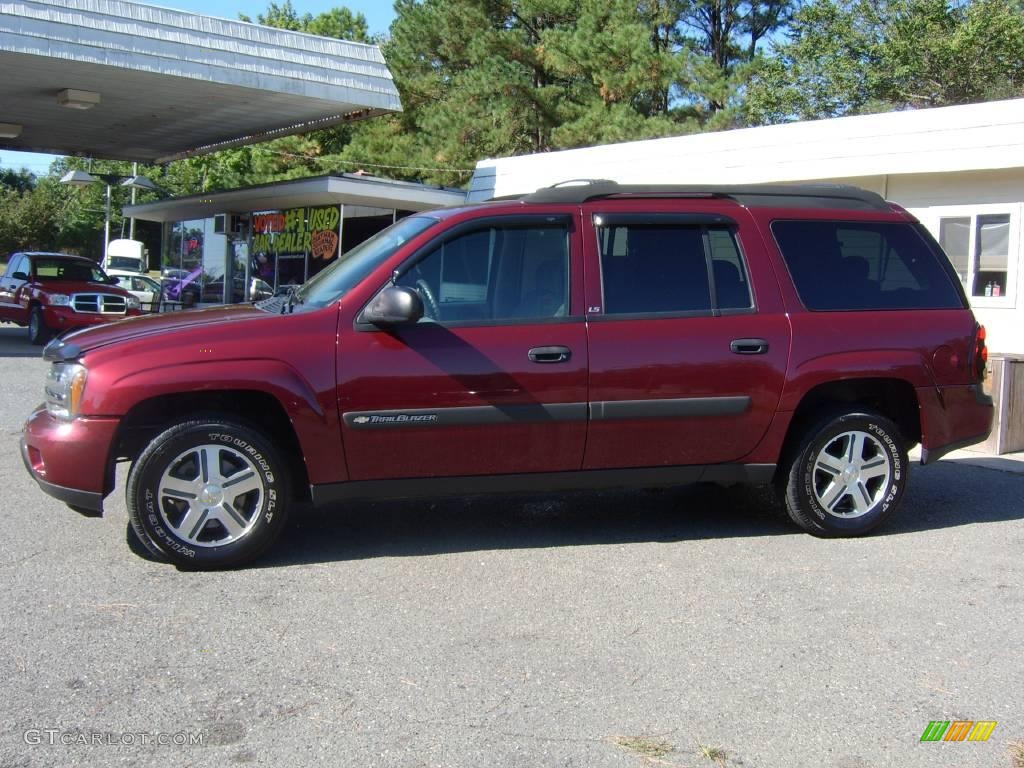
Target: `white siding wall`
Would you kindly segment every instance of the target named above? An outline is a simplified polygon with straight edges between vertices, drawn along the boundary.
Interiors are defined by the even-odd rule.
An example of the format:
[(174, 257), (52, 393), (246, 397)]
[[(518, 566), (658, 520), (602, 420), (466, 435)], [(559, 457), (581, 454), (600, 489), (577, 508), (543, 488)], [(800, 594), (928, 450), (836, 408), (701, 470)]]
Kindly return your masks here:
[(921, 175), (890, 178), (887, 198), (903, 206), (920, 219), (935, 237), (939, 238), (939, 222), (942, 217), (1006, 214), (1010, 215), (1009, 268), (1006, 295), (997, 298), (972, 296), (970, 300), (979, 321), (986, 326), (989, 349), (994, 352), (1024, 353), (1024, 270), (1022, 266), (1022, 230), (1024, 226), (1024, 169), (1008, 171)]

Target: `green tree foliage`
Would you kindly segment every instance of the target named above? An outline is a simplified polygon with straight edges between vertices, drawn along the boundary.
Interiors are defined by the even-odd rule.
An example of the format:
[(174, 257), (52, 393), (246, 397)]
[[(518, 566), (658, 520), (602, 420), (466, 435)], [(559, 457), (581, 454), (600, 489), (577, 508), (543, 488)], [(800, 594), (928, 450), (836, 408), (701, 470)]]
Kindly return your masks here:
[[(371, 42), (366, 19), (362, 12), (354, 13), (346, 7), (337, 7), (314, 16), (309, 13), (300, 15), (293, 6), (290, 0), (286, 0), (281, 6), (271, 1), (265, 13), (257, 14), (256, 23), (277, 28), (308, 33), (326, 37), (359, 42)], [(252, 19), (244, 14), (239, 14), (240, 20), (252, 23)]]
[(677, 5), (678, 22), (673, 30), (682, 56), (682, 72), (678, 85), (682, 107), (678, 110), (681, 115), (689, 119), (694, 130), (715, 130), (740, 126), (742, 119), (742, 106), (746, 88), (760, 56), (760, 48), (767, 37), (786, 26), (792, 17), (798, 0), (755, 0), (748, 2), (733, 0), (685, 0)]
[(950, 3), (945, 0), (818, 0), (803, 7), (794, 17), (787, 40), (763, 61), (748, 94), (748, 120), (756, 124), (892, 110), (962, 104), (1024, 95), (1024, 13), (1020, 3), (995, 0)]
[(371, 171), (387, 166), (393, 175), (416, 176), (440, 183), (463, 183), (477, 159), (689, 132), (732, 124), (751, 61), (758, 56), (759, 42), (788, 20), (793, 0), (746, 2), (732, 0), (455, 0), (397, 0), (395, 20), (383, 49), (401, 94), (405, 112), (358, 127), (340, 159), (349, 165), (367, 162)]
[(73, 246), (79, 233), (70, 224), (70, 220), (78, 206), (69, 189), (59, 184), (56, 178), (49, 176), (38, 178), (26, 170), (0, 169), (0, 259), (6, 260), (6, 256), (11, 252), (24, 249), (53, 250), (63, 250)]

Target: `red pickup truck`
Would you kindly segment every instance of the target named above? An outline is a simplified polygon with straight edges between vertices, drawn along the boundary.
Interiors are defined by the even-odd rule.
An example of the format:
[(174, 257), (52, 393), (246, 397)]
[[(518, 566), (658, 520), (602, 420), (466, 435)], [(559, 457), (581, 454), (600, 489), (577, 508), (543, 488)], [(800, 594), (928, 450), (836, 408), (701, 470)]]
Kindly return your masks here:
[(141, 314), (140, 300), (118, 286), (90, 259), (71, 255), (40, 252), (12, 253), (0, 283), (0, 319), (28, 327), (31, 344), (43, 344), (55, 334)]
[(872, 530), (895, 511), (907, 486), (909, 447), (921, 442), (923, 462), (988, 436), (994, 409), (981, 387), (987, 355), (983, 336), (948, 260), (925, 229), (907, 212), (862, 189), (829, 186), (639, 187), (596, 182), (554, 187), (517, 199), (412, 215), (352, 250), (293, 294), (258, 303), (146, 318), (76, 333), (47, 346), (46, 404), (28, 418), (22, 444), (25, 464), (44, 491), (79, 509), (98, 511), (114, 486), (115, 462), (131, 461), (126, 502), (135, 532), (154, 554), (190, 568), (235, 566), (259, 555), (278, 537), (293, 500), (330, 504), (356, 499), (527, 490), (673, 485), (697, 481), (774, 483), (795, 523), (817, 536), (853, 536)]

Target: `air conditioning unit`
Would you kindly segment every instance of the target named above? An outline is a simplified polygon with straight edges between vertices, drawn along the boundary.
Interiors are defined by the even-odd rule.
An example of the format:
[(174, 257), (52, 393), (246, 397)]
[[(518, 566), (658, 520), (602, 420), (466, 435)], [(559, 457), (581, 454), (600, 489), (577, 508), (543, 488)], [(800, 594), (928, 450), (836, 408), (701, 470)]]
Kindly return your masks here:
[(232, 236), (239, 236), (244, 234), (248, 220), (248, 216), (244, 215), (226, 214), (218, 214), (214, 216), (214, 233)]

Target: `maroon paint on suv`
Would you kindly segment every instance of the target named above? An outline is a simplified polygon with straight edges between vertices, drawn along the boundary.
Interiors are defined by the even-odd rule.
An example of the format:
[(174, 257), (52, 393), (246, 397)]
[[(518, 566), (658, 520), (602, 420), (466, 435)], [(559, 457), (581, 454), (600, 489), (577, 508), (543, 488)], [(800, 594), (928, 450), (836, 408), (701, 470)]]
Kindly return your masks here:
[(36, 252), (12, 253), (0, 283), (0, 319), (28, 327), (30, 342), (43, 345), (54, 334), (113, 321), (141, 314), (139, 299), (120, 288), (90, 259), (71, 255)]
[(410, 216), (350, 252), (292, 295), (259, 303), (147, 318), (77, 333), (48, 346), (47, 403), (28, 418), (22, 445), (25, 463), (43, 490), (77, 508), (97, 512), (113, 488), (115, 462), (132, 461), (126, 499), (134, 529), (153, 554), (194, 567), (223, 567), (256, 558), (280, 534), (290, 502), (304, 497), (320, 505), (354, 499), (497, 491), (669, 485), (698, 481), (775, 483), (794, 522), (818, 536), (860, 535), (891, 515), (907, 486), (907, 448), (921, 442), (924, 462), (988, 436), (994, 409), (980, 387), (985, 365), (984, 332), (977, 325), (955, 274), (935, 242), (908, 213), (870, 193), (847, 187), (627, 187), (595, 182), (547, 189), (522, 198)]

